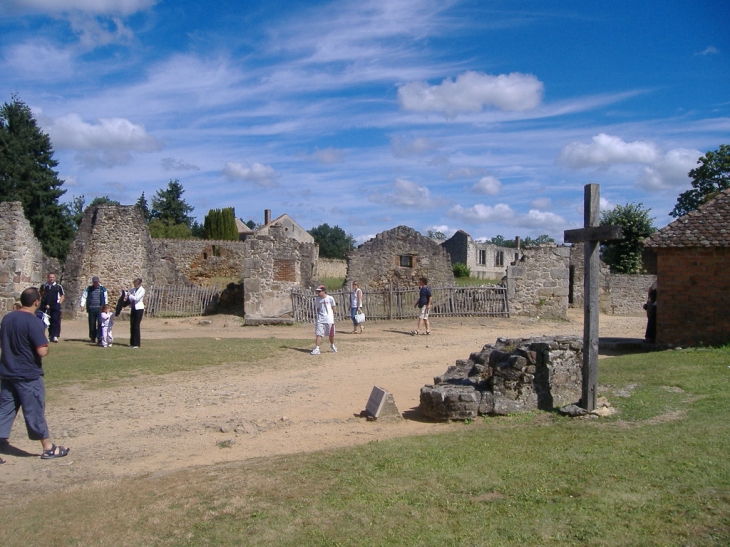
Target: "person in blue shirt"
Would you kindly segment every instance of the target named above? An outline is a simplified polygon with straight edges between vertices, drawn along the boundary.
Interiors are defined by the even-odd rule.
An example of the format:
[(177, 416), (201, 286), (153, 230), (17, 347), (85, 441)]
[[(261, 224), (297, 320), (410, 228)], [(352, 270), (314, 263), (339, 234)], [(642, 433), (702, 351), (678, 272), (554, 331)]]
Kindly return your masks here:
[(431, 307), (432, 297), (432, 293), (429, 287), (427, 278), (421, 277), (419, 280), (419, 285), (420, 289), (419, 294), (419, 298), (415, 306), (416, 307), (420, 308), (417, 329), (410, 333), (414, 335), (419, 335), (419, 330), (423, 322), (425, 330), (422, 334), (430, 335), (430, 326), (428, 316)]
[(39, 440), (42, 445), (41, 459), (52, 459), (66, 456), (71, 449), (56, 445), (51, 442), (45, 415), (45, 390), (43, 378), (42, 358), (48, 354), (49, 347), (43, 323), (35, 316), (41, 301), (40, 292), (34, 286), (21, 292), (21, 308), (6, 315), (0, 323), (0, 434), (0, 451), (7, 453), (10, 447), (8, 439), (17, 413), (22, 408), (28, 436), (32, 440)]

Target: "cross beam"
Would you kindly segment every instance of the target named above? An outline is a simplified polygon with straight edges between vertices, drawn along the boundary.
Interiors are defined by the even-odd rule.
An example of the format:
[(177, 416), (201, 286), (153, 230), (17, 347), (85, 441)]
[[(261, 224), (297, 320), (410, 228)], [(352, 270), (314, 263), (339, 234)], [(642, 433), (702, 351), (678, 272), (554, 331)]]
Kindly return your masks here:
[(582, 394), (581, 405), (588, 411), (594, 410), (596, 406), (598, 371), (599, 317), (599, 285), (600, 259), (598, 250), (600, 241), (621, 239), (623, 235), (620, 226), (599, 226), (600, 220), (600, 186), (596, 184), (589, 184), (584, 187), (584, 228), (564, 231), (564, 239), (566, 243), (584, 242), (584, 262), (585, 266), (584, 281), (584, 330), (583, 347)]

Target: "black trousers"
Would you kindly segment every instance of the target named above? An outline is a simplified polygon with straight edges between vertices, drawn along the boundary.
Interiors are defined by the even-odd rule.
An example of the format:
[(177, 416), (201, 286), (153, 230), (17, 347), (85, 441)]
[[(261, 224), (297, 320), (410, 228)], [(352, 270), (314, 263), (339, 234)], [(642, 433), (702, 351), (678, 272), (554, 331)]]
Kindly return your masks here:
[(141, 323), (144, 312), (144, 309), (140, 310), (130, 309), (130, 346), (140, 346), (141, 341), (140, 328)]
[(61, 332), (61, 309), (48, 308), (48, 313), (50, 317), (49, 336), (51, 338), (55, 337), (59, 337)]

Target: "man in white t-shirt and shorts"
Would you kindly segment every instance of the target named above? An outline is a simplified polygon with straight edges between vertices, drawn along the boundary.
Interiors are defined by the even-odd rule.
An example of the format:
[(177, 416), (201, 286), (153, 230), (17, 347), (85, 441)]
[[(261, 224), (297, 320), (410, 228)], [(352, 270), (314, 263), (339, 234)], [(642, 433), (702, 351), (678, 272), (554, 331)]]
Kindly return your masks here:
[(334, 309), (336, 305), (334, 298), (327, 295), (325, 286), (321, 285), (316, 289), (315, 305), (316, 315), (315, 335), (316, 337), (316, 346), (311, 352), (312, 355), (320, 355), (320, 344), (323, 336), (329, 337), (331, 351), (336, 353), (337, 349), (334, 344), (335, 330)]

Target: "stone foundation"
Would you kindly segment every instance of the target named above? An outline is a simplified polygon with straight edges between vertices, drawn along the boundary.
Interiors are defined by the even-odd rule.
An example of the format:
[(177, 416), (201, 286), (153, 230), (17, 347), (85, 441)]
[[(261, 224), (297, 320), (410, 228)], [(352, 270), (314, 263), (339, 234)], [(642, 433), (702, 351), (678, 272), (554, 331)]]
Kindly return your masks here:
[(473, 354), (466, 360), (459, 360), (442, 375), (434, 378), (434, 384), (423, 386), (420, 395), (420, 411), (423, 416), (437, 420), (464, 420), (487, 414), (502, 415), (539, 409), (549, 410), (580, 401), (581, 396), (583, 348), (582, 338), (577, 337), (541, 337), (524, 339), (498, 339), (494, 345), (485, 345), (481, 351)]

